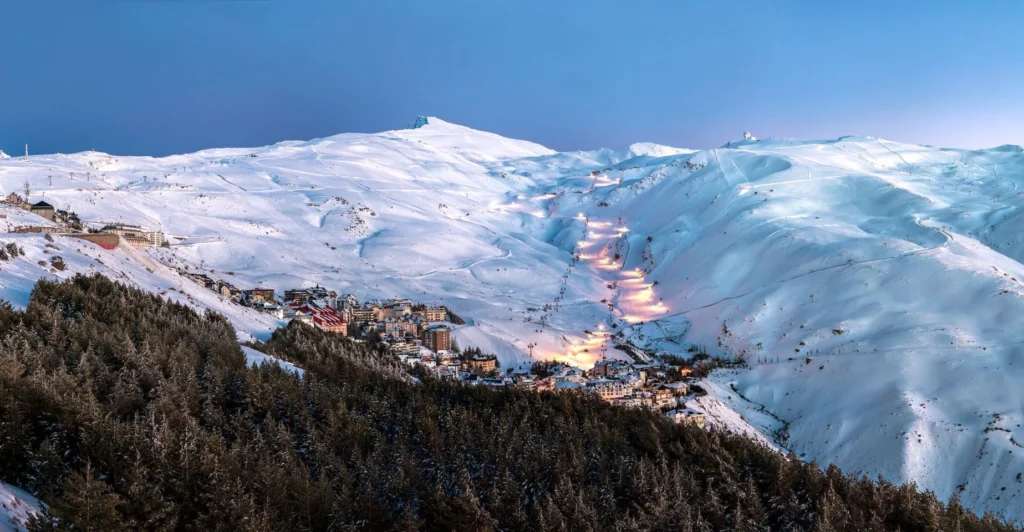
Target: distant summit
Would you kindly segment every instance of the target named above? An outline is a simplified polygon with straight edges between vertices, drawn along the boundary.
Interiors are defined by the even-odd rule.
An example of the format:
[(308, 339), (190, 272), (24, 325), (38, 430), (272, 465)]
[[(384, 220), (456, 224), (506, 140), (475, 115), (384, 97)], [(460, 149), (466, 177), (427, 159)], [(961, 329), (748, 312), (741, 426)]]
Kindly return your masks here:
[(418, 116), (413, 124), (411, 124), (407, 129), (418, 129), (423, 127), (429, 124), (429, 119), (425, 116)]

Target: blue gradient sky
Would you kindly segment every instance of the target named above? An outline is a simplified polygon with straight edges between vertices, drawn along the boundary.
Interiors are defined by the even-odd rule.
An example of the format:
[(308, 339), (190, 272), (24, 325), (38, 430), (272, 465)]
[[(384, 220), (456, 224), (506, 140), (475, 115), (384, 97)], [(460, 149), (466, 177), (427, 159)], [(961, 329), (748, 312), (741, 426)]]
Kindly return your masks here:
[(0, 148), (18, 154), (27, 141), (34, 152), (71, 152), (91, 148), (119, 154), (167, 154), (209, 147), (255, 145), (355, 131), (376, 131), (403, 127), (422, 114), (541, 143), (560, 150), (623, 146), (639, 140), (696, 148), (717, 147), (748, 129), (760, 136), (832, 138), (847, 134), (875, 135), (902, 141), (972, 148), (1024, 142), (1024, 2), (991, 0), (975, 6), (956, 1), (760, 2), (613, 0), (514, 1), (510, 0), (265, 0), (147, 0), (37, 1), (0, 1)]

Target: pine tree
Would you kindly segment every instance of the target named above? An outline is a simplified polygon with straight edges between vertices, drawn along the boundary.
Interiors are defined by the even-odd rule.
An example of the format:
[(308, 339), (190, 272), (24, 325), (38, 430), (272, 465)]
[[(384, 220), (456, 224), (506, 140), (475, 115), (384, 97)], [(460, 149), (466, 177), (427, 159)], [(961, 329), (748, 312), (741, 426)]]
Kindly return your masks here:
[(815, 514), (812, 530), (816, 532), (827, 532), (835, 530), (846, 530), (848, 525), (849, 514), (843, 502), (837, 495), (831, 480), (829, 480), (826, 488), (818, 504), (817, 510)]
[(947, 508), (942, 517), (941, 530), (948, 532), (962, 532), (962, 523), (965, 515), (965, 511), (961, 505), (959, 495), (954, 493), (949, 502)]
[(112, 532), (127, 530), (117, 510), (120, 499), (103, 480), (98, 479), (91, 463), (87, 462), (83, 471), (73, 471), (62, 487), (62, 496), (51, 504), (47, 510), (46, 527), (40, 522), (33, 522), (33, 528), (37, 530), (75, 531), (90, 532)]
[(746, 490), (743, 498), (745, 506), (744, 516), (747, 522), (748, 530), (755, 531), (760, 531), (767, 530), (766, 522), (766, 516), (761, 499), (760, 494), (752, 477), (748, 476)]

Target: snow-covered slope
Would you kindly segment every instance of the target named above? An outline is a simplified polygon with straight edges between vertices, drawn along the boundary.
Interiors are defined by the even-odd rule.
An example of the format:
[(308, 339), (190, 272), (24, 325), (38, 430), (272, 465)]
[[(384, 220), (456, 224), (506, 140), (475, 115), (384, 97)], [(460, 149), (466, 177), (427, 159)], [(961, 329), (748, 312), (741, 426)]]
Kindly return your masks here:
[(26, 530), (26, 524), (31, 517), (39, 512), (42, 507), (37, 499), (24, 491), (4, 483), (0, 481), (0, 532), (22, 532)]
[[(186, 279), (169, 267), (154, 260), (136, 249), (124, 244), (113, 250), (106, 250), (92, 243), (66, 236), (56, 235), (47, 240), (44, 235), (31, 233), (17, 234), (0, 234), (0, 246), (14, 245), (24, 254), (7, 254), (7, 259), (0, 262), (0, 298), (20, 307), (26, 306), (32, 288), (39, 279), (58, 280), (70, 278), (79, 273), (86, 274), (100, 273), (108, 277), (160, 295), (170, 300), (185, 304), (202, 311), (209, 309), (224, 315), (239, 329), (239, 340), (264, 339), (282, 323), (270, 316), (236, 305), (229, 300)], [(31, 216), (18, 209), (0, 207), (0, 215), (6, 214), (10, 220)], [(55, 261), (63, 264), (63, 268), (55, 267)]]
[[(1024, 217), (1021, 213), (1024, 154), (1013, 146), (974, 151), (915, 146), (862, 136), (823, 141), (737, 141), (721, 149), (696, 152), (643, 143), (621, 150), (560, 153), (430, 118), (411, 129), (372, 134), (354, 134), (247, 149), (220, 149), (164, 158), (118, 157), (93, 152), (0, 161), (0, 187), (5, 194), (31, 182), (32, 198), (71, 208), (88, 221), (135, 223), (171, 234), (171, 249), (106, 251), (57, 239), (72, 271), (96, 269), (228, 314), (241, 330), (258, 336), (274, 325), (178, 277), (167, 265), (205, 271), (242, 287), (320, 285), (366, 297), (407, 297), (446, 304), (469, 323), (455, 334), (460, 342), (498, 352), (504, 367), (528, 363), (529, 355), (590, 365), (603, 354), (625, 357), (615, 346), (628, 340), (636, 346), (681, 353), (694, 344), (749, 359), (753, 369), (713, 375), (702, 405), (720, 425), (754, 428), (802, 457), (900, 481), (914, 481), (946, 498), (956, 491), (974, 508), (1024, 518), (1024, 447), (1024, 401), (1013, 385), (1024, 376), (1024, 333), (1012, 320), (1024, 312)], [(27, 257), (16, 267), (0, 266), (5, 298), (23, 301), (34, 277), (53, 274), (35, 265), (47, 250), (41, 237), (23, 235)]]
[[(645, 282), (658, 283), (639, 302), (628, 299), (619, 308), (638, 319), (628, 330), (636, 341), (670, 351), (693, 343), (748, 357), (755, 369), (729, 376), (716, 387), (720, 397), (750, 419), (760, 419), (764, 433), (788, 435), (782, 442), (802, 457), (900, 481), (914, 481), (946, 498), (956, 492), (973, 507), (1019, 518), (1024, 504), (1024, 431), (1020, 427), (1024, 401), (1014, 384), (1024, 378), (1024, 335), (1013, 319), (1024, 311), (1019, 182), (1024, 178), (1024, 157), (1015, 150), (959, 151), (907, 145), (871, 138), (848, 138), (825, 142), (756, 142), (604, 172), (613, 183), (561, 207), (586, 213), (590, 219), (624, 220), (630, 230), (615, 242), (623, 257), (613, 271), (642, 270)], [(728, 381), (749, 401), (727, 400)]]
[(289, 362), (273, 357), (247, 346), (242, 346), (241, 348), (246, 358), (248, 364), (252, 366), (259, 366), (265, 363), (275, 364), (285, 369), (293, 372), (301, 377), (305, 374), (304, 370)]

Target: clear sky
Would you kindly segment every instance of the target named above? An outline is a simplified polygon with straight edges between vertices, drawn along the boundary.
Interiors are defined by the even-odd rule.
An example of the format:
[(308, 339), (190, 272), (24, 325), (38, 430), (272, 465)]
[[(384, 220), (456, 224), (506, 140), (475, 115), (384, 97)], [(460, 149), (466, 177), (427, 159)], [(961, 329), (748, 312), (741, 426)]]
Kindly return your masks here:
[(119, 154), (167, 154), (211, 147), (264, 145), (275, 141), (400, 128), (424, 114), (561, 149), (620, 148), (639, 140), (695, 148), (717, 147), (749, 130), (762, 137), (832, 138), (847, 134), (872, 135), (909, 142), (976, 148), (1024, 141), (1024, 1), (884, 1), (490, 0), (93, 0), (0, 0), (0, 149), (19, 154), (27, 141), (33, 152), (73, 152), (91, 148)]

